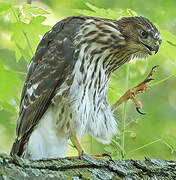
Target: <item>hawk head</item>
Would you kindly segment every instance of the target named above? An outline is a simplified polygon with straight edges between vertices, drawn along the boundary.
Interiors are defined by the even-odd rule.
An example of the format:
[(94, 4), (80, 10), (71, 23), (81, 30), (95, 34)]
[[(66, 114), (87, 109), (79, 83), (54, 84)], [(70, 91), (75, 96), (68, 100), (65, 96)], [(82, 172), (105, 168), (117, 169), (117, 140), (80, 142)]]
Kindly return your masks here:
[(153, 23), (148, 20), (147, 18), (141, 16), (137, 16), (135, 17), (124, 17), (117, 21), (118, 22), (118, 26), (120, 29), (120, 31), (123, 35), (126, 41), (126, 51), (128, 54), (132, 54), (131, 58), (146, 58), (148, 55), (152, 55), (152, 51), (154, 51), (156, 55), (157, 51), (158, 53), (159, 47), (162, 41), (161, 36), (158, 30)]

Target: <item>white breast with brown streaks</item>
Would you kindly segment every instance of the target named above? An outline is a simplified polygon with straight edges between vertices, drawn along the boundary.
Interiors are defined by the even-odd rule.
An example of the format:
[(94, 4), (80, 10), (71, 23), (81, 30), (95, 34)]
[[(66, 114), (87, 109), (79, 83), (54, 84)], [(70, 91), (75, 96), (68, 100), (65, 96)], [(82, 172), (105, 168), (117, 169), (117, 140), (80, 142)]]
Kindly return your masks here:
[[(113, 58), (116, 58), (112, 52), (110, 52), (111, 48), (106, 48), (106, 43), (104, 44), (93, 42), (90, 47), (90, 43), (75, 40), (74, 42), (81, 46), (76, 50), (75, 54), (78, 54), (75, 66), (73, 71), (67, 78), (65, 82), (61, 85), (52, 101), (52, 103), (41, 119), (39, 124), (30, 137), (27, 149), (26, 156), (31, 156), (32, 159), (64, 157), (66, 152), (67, 144), (70, 133), (76, 133), (79, 137), (86, 133), (89, 133), (99, 140), (104, 143), (109, 143), (113, 135), (117, 134), (117, 124), (110, 106), (107, 101), (108, 90), (110, 74), (107, 69), (113, 62)], [(104, 41), (108, 39), (108, 37), (99, 37)], [(82, 36), (80, 31), (78, 35)], [(37, 149), (41, 149), (38, 152)]]

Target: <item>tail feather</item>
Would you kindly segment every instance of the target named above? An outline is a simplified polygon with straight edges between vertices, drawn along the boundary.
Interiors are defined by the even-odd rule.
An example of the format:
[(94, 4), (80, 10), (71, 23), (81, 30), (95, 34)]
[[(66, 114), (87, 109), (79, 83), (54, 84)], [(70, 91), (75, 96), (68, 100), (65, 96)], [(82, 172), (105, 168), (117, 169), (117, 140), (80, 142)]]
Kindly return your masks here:
[(12, 148), (10, 153), (11, 157), (12, 155), (16, 155), (20, 157), (22, 156), (25, 150), (29, 140), (31, 134), (33, 130), (33, 127), (32, 127), (24, 134), (23, 134), (21, 138), (17, 137), (14, 142), (12, 146)]
[(10, 154), (11, 156), (16, 155), (20, 157), (21, 157), (25, 149), (25, 144), (26, 144), (23, 140), (23, 139), (18, 140), (17, 138), (16, 138), (13, 144)]

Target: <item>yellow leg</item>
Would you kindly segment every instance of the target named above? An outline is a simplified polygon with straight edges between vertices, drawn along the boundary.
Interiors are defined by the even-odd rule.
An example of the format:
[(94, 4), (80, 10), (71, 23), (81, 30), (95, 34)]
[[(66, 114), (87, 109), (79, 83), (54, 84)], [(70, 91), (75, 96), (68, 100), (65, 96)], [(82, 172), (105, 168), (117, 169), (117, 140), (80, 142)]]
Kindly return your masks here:
[(83, 155), (84, 151), (84, 150), (81, 144), (79, 139), (76, 134), (72, 134), (71, 136), (71, 140), (73, 144), (76, 148), (78, 152), (79, 157), (81, 157)]
[[(76, 134), (71, 134), (71, 140), (73, 144), (76, 148), (78, 152), (78, 156), (80, 157), (84, 154), (87, 154), (83, 148), (81, 144), (79, 139)], [(95, 155), (89, 155), (92, 157), (98, 159), (104, 159), (108, 162), (110, 161), (104, 158), (105, 157), (110, 157), (108, 158), (112, 159), (110, 155), (106, 154), (97, 154)], [(75, 158), (75, 156), (74, 156), (70, 158)]]

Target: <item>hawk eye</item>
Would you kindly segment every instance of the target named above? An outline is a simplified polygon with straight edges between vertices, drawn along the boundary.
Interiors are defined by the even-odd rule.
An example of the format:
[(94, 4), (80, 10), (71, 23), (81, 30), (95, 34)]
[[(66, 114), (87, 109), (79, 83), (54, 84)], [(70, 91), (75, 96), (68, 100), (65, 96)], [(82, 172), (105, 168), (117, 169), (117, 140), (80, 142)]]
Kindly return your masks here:
[(141, 30), (140, 33), (143, 38), (147, 38), (148, 37), (148, 33), (144, 30)]

